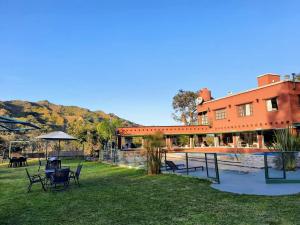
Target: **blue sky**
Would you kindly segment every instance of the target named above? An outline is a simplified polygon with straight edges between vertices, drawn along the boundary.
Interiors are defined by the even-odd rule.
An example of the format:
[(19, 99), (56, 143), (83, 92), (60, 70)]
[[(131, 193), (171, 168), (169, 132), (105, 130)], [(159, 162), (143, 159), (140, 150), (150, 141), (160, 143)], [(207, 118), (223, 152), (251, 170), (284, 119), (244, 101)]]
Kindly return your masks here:
[(74, 105), (110, 112), (144, 125), (163, 125), (176, 124), (172, 119), (172, 98), (178, 89), (197, 90), (203, 87), (211, 88), (214, 97), (221, 97), (229, 91), (236, 92), (255, 87), (257, 75), (269, 72), (284, 74), (299, 72), (300, 32), (300, 1), (258, 0), (215, 1), (211, 0), (99, 0), (92, 1), (86, 0), (42, 0), (30, 1), (0, 0), (0, 100), (8, 100), (17, 99), (35, 101), (46, 99), (57, 104)]

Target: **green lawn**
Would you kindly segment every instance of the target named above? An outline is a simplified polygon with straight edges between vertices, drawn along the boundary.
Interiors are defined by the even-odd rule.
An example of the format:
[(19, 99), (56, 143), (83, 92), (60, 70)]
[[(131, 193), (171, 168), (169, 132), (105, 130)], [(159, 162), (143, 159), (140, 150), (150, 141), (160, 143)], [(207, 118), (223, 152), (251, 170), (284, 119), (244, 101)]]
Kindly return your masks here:
[[(31, 193), (27, 194), (27, 181), (24, 168), (6, 168), (6, 166), (0, 166), (0, 225), (9, 224), (15, 225), (22, 224), (34, 225), (49, 224), (53, 225), (64, 224), (92, 224), (115, 225), (122, 224), (126, 225), (157, 224), (165, 225), (186, 224), (227, 224), (231, 225), (236, 224), (300, 224), (300, 195), (283, 197), (267, 197), (243, 196), (225, 193), (210, 188), (209, 182), (191, 178), (172, 175), (148, 176), (142, 171), (138, 170), (115, 167), (98, 163), (84, 163), (81, 182), (82, 187), (73, 186), (69, 190), (62, 192), (43, 192), (40, 187), (35, 185)], [(75, 168), (77, 161), (66, 161), (62, 163)], [(37, 166), (30, 166), (30, 171), (37, 171)]]

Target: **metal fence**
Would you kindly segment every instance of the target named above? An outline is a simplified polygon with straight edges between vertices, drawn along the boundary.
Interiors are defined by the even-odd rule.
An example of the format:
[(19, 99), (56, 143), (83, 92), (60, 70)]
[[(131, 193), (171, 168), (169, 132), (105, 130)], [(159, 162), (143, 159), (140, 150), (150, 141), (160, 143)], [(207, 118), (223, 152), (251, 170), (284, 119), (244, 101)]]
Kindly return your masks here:
[(265, 153), (264, 157), (265, 169), (265, 178), (267, 183), (300, 183), (300, 153), (298, 152), (274, 152), (272, 153)]
[[(216, 183), (239, 183), (243, 184), (245, 181), (249, 181), (253, 180), (253, 182), (265, 183), (265, 176), (264, 178), (265, 171), (264, 158), (264, 154), (233, 154), (211, 153), (175, 153), (167, 153), (165, 158), (174, 162), (175, 164), (180, 165), (186, 168), (186, 175), (207, 179), (211, 180)], [(201, 166), (205, 167), (204, 171), (199, 170), (193, 171), (188, 168), (198, 167)], [(180, 170), (176, 172), (183, 174), (184, 172)]]
[(171, 171), (175, 173), (188, 175), (190, 176), (209, 179), (216, 183), (220, 183), (219, 167), (218, 162), (218, 158), (216, 153), (165, 153), (163, 162), (172, 162), (178, 167), (175, 169), (169, 167), (171, 166), (166, 163), (163, 164), (164, 171)]
[[(234, 183), (242, 185), (246, 183), (260, 184), (265, 183), (300, 183), (300, 152), (286, 153), (277, 152), (273, 153), (241, 154), (202, 153), (198, 153), (190, 152), (186, 153), (180, 152), (171, 152), (162, 154), (162, 172), (173, 172), (179, 174), (212, 180), (215, 183)], [(114, 149), (102, 150), (99, 157), (100, 160), (117, 165), (141, 168), (146, 168), (147, 164), (147, 157), (145, 152), (139, 150), (133, 151), (125, 151)], [(178, 168), (171, 168), (165, 161), (172, 161)], [(290, 168), (293, 162), (294, 167)]]

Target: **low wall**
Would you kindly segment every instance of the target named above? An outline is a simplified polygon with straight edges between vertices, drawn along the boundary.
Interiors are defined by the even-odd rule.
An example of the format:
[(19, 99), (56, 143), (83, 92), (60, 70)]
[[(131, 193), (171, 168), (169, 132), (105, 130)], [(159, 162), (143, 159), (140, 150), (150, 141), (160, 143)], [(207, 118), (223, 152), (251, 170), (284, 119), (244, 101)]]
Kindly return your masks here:
[(45, 153), (41, 152), (36, 152), (34, 153), (29, 153), (23, 154), (28, 158), (45, 158)]
[[(84, 151), (81, 151), (77, 150), (75, 151), (60, 151), (59, 154), (60, 157), (84, 157)], [(58, 155), (58, 152), (56, 151), (51, 151), (53, 152), (49, 152), (48, 155), (50, 157), (54, 157)]]
[[(242, 154), (249, 154), (262, 153), (270, 151), (269, 149), (249, 148), (243, 148), (223, 147), (203, 147), (187, 148), (173, 147), (175, 148), (167, 149), (163, 149), (170, 153), (175, 152), (185, 152), (204, 153), (223, 153)], [(140, 149), (134, 148), (133, 149), (123, 150), (126, 151), (137, 151), (142, 150), (144, 149)]]
[(123, 165), (137, 167), (144, 167), (147, 160), (146, 154), (143, 153), (145, 152), (138, 150), (140, 151), (134, 151), (130, 150), (132, 151), (118, 151), (118, 163), (119, 165)]
[(250, 148), (239, 148), (221, 147), (197, 147), (195, 148), (177, 148), (169, 149), (168, 152), (186, 152), (205, 153), (224, 153), (243, 154), (251, 154), (268, 152), (269, 151), (268, 149)]

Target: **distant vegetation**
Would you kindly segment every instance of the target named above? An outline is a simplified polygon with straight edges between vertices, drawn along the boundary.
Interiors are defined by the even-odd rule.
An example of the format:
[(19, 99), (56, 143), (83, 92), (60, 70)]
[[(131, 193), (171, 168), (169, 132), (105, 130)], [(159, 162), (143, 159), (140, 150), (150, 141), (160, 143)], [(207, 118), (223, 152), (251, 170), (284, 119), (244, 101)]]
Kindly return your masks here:
[(136, 125), (136, 124), (124, 119), (122, 119), (117, 116), (113, 114), (107, 114), (101, 111), (91, 111), (87, 109), (75, 106), (65, 106), (53, 104), (48, 101), (33, 102), (23, 101), (0, 101), (0, 115), (5, 115), (23, 120), (29, 121), (41, 127), (45, 131), (62, 130), (66, 131), (69, 125), (75, 122), (81, 121), (86, 124), (91, 124), (98, 123), (106, 119), (118, 119), (122, 122), (122, 126), (132, 126)]
[(3, 115), (31, 122), (41, 127), (41, 130), (31, 134), (36, 135), (40, 133), (55, 131), (64, 131), (76, 136), (79, 140), (79, 144), (85, 144), (85, 152), (92, 153), (107, 144), (111, 140), (115, 140), (115, 134), (114, 130), (118, 127), (137, 126), (137, 124), (124, 119), (120, 118), (114, 114), (107, 114), (101, 111), (91, 111), (87, 109), (75, 106), (65, 106), (53, 104), (48, 101), (32, 102), (14, 100), (16, 101), (0, 101), (0, 115)]

